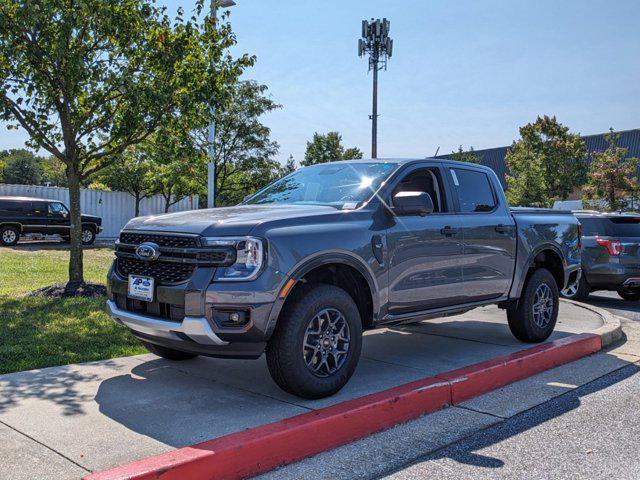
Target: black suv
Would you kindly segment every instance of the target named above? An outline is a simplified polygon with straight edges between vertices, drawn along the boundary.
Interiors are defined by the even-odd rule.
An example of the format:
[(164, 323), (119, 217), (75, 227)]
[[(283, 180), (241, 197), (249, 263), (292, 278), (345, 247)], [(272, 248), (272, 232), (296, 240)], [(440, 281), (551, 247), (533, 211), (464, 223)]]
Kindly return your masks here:
[(591, 291), (600, 290), (617, 291), (621, 298), (628, 301), (635, 301), (640, 300), (640, 216), (636, 214), (604, 213), (593, 211), (573, 211), (582, 227), (582, 239), (581, 255), (582, 275), (578, 280), (570, 283), (562, 293), (565, 297), (577, 300), (584, 300)]
[[(48, 235), (60, 235), (65, 241), (69, 241), (70, 221), (69, 209), (62, 203), (56, 200), (22, 197), (0, 197), (0, 243), (4, 246), (12, 246), (18, 243), (21, 236)], [(94, 243), (96, 236), (102, 229), (102, 219), (99, 217), (82, 214), (82, 241), (84, 245), (90, 245)]]

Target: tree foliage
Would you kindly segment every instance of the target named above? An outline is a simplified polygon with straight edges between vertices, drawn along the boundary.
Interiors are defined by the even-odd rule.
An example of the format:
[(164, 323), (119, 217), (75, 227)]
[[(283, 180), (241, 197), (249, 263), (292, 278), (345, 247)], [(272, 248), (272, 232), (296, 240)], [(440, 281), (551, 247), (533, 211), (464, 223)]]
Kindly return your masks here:
[(336, 130), (325, 134), (314, 133), (312, 141), (307, 142), (305, 157), (301, 164), (302, 166), (306, 166), (335, 161), (353, 159), (359, 159), (363, 158), (363, 153), (356, 147), (346, 149), (342, 144), (342, 137)]
[(236, 42), (228, 24), (220, 25), (211, 16), (202, 21), (197, 18), (204, 6), (201, 0), (193, 17), (186, 19), (181, 9), (173, 19), (151, 0), (128, 0), (124, 2), (97, 0), (78, 0), (67, 2), (56, 0), (0, 0), (0, 118), (9, 122), (10, 126), (23, 128), (30, 136), (29, 145), (47, 151), (65, 164), (70, 193), (71, 247), (69, 278), (71, 282), (83, 282), (80, 211), (80, 182), (105, 167), (130, 146), (145, 140), (172, 117), (186, 118), (212, 101), (221, 101), (227, 88), (254, 59), (247, 57), (233, 59), (224, 51)]
[(449, 156), (452, 160), (465, 162), (477, 164), (481, 164), (481, 159), (475, 153), (475, 152), (472, 146), (468, 151), (463, 150), (462, 145), (460, 145), (458, 151), (452, 152), (450, 156)]
[(507, 177), (508, 185), (507, 197), (513, 205), (537, 206), (550, 207), (556, 199), (566, 199), (576, 187), (580, 186), (585, 181), (587, 151), (583, 140), (576, 134), (569, 133), (569, 128), (559, 123), (556, 118), (546, 116), (537, 118), (536, 122), (528, 124), (520, 128), (521, 139), (513, 143), (507, 153), (505, 160), (510, 171)]
[(587, 184), (583, 190), (584, 201), (591, 207), (602, 206), (603, 200), (608, 210), (613, 211), (626, 209), (629, 198), (635, 196), (639, 188), (637, 173), (640, 158), (627, 158), (628, 149), (616, 146), (620, 134), (614, 134), (612, 129), (610, 134), (606, 135), (608, 146), (604, 152), (595, 152), (592, 157), (587, 176)]
[[(216, 112), (215, 119), (216, 128), (214, 165), (216, 182), (215, 201), (216, 206), (234, 205), (242, 201), (245, 196), (254, 192), (281, 176), (281, 165), (274, 159), (280, 146), (270, 138), (270, 129), (262, 123), (262, 116), (281, 107), (267, 95), (267, 87), (254, 81), (244, 81), (237, 84), (230, 90), (228, 99), (224, 106)], [(200, 178), (207, 180), (206, 165), (208, 161), (208, 131), (204, 122), (202, 127), (192, 132), (194, 142), (200, 154)]]
[(99, 176), (97, 181), (105, 185), (109, 190), (125, 192), (134, 197), (134, 216), (140, 216), (140, 204), (142, 200), (151, 196), (155, 193), (156, 188), (151, 175), (153, 164), (152, 160), (148, 158), (144, 149), (136, 146), (131, 146), (115, 161), (103, 170)]
[(43, 179), (44, 171), (41, 163), (41, 159), (29, 151), (21, 149), (7, 151), (2, 160), (3, 164), (2, 173), (2, 182), (10, 184), (33, 185), (40, 185)]

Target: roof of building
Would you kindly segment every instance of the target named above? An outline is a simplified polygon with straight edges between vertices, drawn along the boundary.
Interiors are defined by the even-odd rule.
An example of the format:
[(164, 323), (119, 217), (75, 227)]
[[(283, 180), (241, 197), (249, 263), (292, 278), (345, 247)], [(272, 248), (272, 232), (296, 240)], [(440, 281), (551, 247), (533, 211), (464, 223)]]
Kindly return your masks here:
[[(503, 185), (506, 185), (505, 175), (509, 172), (505, 162), (505, 156), (510, 146), (499, 147), (473, 151), (480, 158), (482, 163), (495, 171)], [(634, 129), (617, 132), (613, 132), (620, 135), (616, 145), (628, 149), (628, 157), (636, 157), (640, 158), (640, 129)], [(589, 153), (597, 152), (606, 150), (608, 145), (605, 137), (609, 132), (585, 136), (580, 137), (585, 141), (586, 147)], [(452, 154), (443, 154), (436, 158), (450, 158)]]

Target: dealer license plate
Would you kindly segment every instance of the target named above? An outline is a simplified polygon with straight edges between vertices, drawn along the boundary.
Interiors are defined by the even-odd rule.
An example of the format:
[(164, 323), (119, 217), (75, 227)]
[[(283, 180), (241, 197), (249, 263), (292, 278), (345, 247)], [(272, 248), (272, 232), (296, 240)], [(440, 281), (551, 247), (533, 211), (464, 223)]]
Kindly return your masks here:
[(145, 276), (128, 275), (128, 297), (149, 302), (153, 302), (154, 298), (154, 278)]

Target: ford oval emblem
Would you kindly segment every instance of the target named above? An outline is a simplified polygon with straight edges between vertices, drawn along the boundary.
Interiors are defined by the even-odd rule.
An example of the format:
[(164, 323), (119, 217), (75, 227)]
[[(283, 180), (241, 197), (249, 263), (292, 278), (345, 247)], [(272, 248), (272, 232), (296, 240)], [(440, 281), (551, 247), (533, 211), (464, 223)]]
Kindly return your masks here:
[(160, 249), (158, 245), (154, 243), (150, 242), (146, 242), (141, 244), (136, 248), (135, 253), (136, 257), (141, 260), (146, 261), (153, 261), (158, 259), (160, 255)]

